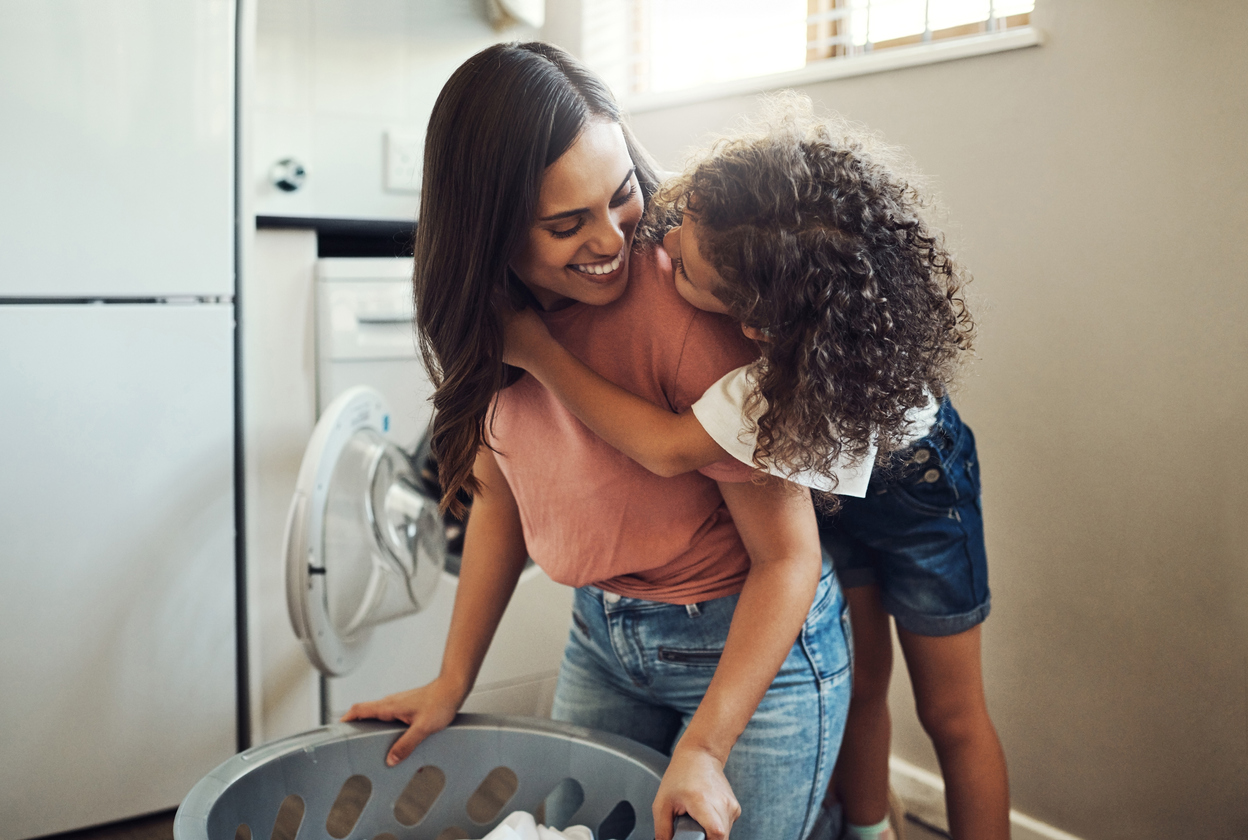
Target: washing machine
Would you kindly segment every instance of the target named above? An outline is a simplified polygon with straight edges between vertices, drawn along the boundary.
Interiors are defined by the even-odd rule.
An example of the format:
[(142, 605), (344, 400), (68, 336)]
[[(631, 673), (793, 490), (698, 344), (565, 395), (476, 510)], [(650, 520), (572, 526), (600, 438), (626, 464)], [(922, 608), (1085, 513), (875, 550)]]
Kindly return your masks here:
[[(316, 362), (319, 421), (304, 454), (286, 537), (287, 595), (292, 624), (308, 656), (322, 673), (321, 716), (334, 720), (353, 704), (425, 684), (438, 675), (455, 597), (462, 524), (437, 513), (436, 467), (429, 454), (426, 434), (432, 411), (429, 401), (432, 391), (416, 347), (412, 320), (411, 259), (369, 258), (327, 258), (318, 260), (316, 270)], [(503, 618), (463, 711), (548, 716), (571, 615), (572, 589), (555, 583), (529, 561)]]

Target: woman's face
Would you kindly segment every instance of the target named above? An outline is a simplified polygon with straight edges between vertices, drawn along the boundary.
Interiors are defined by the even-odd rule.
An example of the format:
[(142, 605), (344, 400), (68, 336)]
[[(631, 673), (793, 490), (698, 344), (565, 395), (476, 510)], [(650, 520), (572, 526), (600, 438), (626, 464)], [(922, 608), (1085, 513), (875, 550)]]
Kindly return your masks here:
[(535, 218), (522, 251), (511, 263), (512, 268), (546, 310), (556, 309), (576, 301), (598, 306), (610, 303), (622, 296), (628, 281), (628, 261), (634, 233), (642, 216), (643, 204), (633, 165), (619, 124), (599, 121), (590, 123), (571, 147), (545, 170)]

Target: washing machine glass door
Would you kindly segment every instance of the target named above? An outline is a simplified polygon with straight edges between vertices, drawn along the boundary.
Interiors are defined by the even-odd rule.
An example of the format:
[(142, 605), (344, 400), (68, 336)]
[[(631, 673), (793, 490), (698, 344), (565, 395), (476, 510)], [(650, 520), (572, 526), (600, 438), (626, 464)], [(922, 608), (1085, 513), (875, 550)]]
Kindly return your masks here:
[(430, 602), (446, 561), (446, 536), (436, 501), (423, 493), (408, 454), (386, 438), (390, 414), (383, 397), (372, 388), (356, 387), (342, 394), (323, 414), (306, 449), (290, 511), (286, 539), (287, 596), (292, 625), (312, 663), (325, 674), (339, 677), (353, 670), (365, 655), (372, 626), (417, 612)]

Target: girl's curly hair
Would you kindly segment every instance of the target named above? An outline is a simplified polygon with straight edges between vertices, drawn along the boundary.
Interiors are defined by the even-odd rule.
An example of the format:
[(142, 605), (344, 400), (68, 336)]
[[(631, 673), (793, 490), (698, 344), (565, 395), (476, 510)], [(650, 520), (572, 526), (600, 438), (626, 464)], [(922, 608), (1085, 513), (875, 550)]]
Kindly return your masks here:
[(840, 119), (817, 119), (808, 98), (789, 93), (771, 97), (761, 118), (696, 154), (683, 173), (661, 186), (651, 205), (641, 232), (652, 241), (679, 222), (686, 208), (698, 216), (698, 249), (725, 281), (716, 292), (736, 318), (766, 334), (756, 372), (757, 386), (745, 414), (758, 417), (755, 463), (773, 462), (830, 476), (838, 456), (865, 457), (874, 441), (883, 456), (907, 445), (908, 413), (944, 396), (962, 353), (971, 349), (974, 326), (961, 294), (967, 277), (923, 215), (931, 203), (907, 171), (904, 156)]

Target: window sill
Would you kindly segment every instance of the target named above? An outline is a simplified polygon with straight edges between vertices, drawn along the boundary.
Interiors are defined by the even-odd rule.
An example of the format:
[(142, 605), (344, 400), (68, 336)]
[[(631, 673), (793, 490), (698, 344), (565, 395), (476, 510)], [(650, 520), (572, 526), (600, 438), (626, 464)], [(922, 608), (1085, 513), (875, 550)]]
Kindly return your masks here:
[(1043, 43), (1040, 31), (1031, 25), (1002, 32), (931, 42), (913, 46), (894, 48), (851, 58), (822, 60), (795, 71), (752, 77), (682, 90), (640, 94), (623, 99), (621, 103), (625, 111), (633, 113), (655, 110), (714, 99), (792, 88), (829, 80), (870, 74), (1035, 46)]

